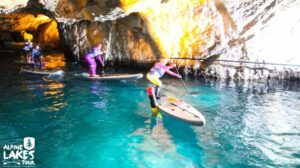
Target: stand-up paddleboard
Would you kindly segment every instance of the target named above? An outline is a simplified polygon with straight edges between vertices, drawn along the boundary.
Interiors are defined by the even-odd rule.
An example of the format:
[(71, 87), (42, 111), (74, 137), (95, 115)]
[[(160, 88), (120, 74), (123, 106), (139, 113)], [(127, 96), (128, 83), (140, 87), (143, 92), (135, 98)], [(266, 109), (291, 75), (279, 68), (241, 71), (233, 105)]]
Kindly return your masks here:
[(33, 74), (38, 75), (63, 75), (64, 73), (64, 71), (60, 70), (55, 70), (51, 71), (45, 70), (40, 70), (26, 69), (22, 68), (20, 72), (25, 73)]
[(191, 124), (201, 126), (205, 124), (205, 119), (203, 115), (196, 109), (190, 105), (186, 103), (181, 100), (174, 97), (168, 96), (164, 97), (160, 97), (162, 98), (158, 100), (158, 109), (163, 112), (175, 118), (182, 120)]
[(148, 86), (147, 91), (149, 95), (152, 111), (155, 112), (155, 106), (157, 107), (158, 111), (162, 112), (170, 116), (196, 126), (203, 126), (205, 123), (205, 119), (203, 115), (196, 109), (187, 103), (181, 100), (171, 96), (164, 96), (157, 100), (155, 99), (154, 88), (150, 87), (150, 89)]
[(84, 73), (80, 74), (75, 74), (76, 77), (78, 77), (91, 80), (99, 80), (108, 81), (125, 80), (134, 80), (139, 79), (143, 77), (143, 74), (140, 73), (136, 74), (109, 74), (101, 75), (98, 77), (89, 77), (91, 76), (87, 73)]
[(28, 65), (34, 65), (34, 62), (32, 61), (30, 62), (19, 60), (14, 62), (17, 64)]

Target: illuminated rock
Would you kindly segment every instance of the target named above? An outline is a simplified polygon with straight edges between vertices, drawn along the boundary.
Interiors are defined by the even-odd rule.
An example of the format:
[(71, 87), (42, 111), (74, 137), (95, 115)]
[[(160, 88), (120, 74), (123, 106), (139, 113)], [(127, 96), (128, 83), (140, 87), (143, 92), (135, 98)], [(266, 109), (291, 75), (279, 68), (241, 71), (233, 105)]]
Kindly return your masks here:
[[(238, 61), (240, 60), (279, 63), (289, 63), (300, 64), (297, 57), (300, 53), (298, 45), (299, 26), (298, 21), (300, 19), (298, 13), (300, 6), (297, 0), (286, 1), (262, 0), (244, 0), (240, 1), (226, 0), (138, 0), (43, 0), (37, 1), (31, 0), (28, 7), (29, 11), (35, 7), (35, 13), (42, 12), (58, 22), (58, 26), (63, 48), (66, 54), (80, 62), (85, 53), (97, 43), (103, 43), (107, 51), (108, 60), (115, 61), (128, 65), (131, 61), (141, 65), (147, 62), (152, 62), (161, 57), (208, 58)], [(249, 69), (244, 71), (244, 77), (249, 79), (254, 68), (259, 66), (254, 64), (243, 64), (236, 62), (205, 61), (199, 62), (187, 60), (183, 61), (177, 60), (176, 64), (185, 67), (194, 69), (198, 67), (205, 68), (211, 66), (214, 72), (219, 73), (223, 76), (229, 75), (232, 77), (238, 67), (243, 66)], [(42, 27), (53, 27), (45, 21), (40, 28), (30, 24), (6, 24), (2, 18), (0, 22), (6, 30), (22, 30), (26, 29), (26, 33), (33, 33), (27, 30), (42, 30)], [(54, 35), (50, 33), (49, 35), (39, 35), (39, 39), (44, 43), (53, 43)], [(264, 65), (265, 68), (274, 69), (283, 73), (286, 66), (270, 66)], [(280, 75), (285, 76), (297, 75), (298, 73), (288, 71), (290, 75)], [(17, 5), (16, 1), (6, 2), (6, 4)], [(43, 28), (43, 32), (48, 32), (47, 28)], [(221, 69), (227, 69), (226, 73)]]
[(29, 33), (28, 33), (25, 31), (21, 31), (21, 35), (23, 36), (24, 40), (28, 40), (32, 41), (33, 39), (33, 35)]
[(0, 25), (1, 23), (0, 31), (20, 32), (21, 31), (36, 31), (40, 25), (51, 21), (51, 19), (45, 15), (39, 14), (36, 16), (32, 15), (34, 14), (22, 13), (11, 13), (13, 14), (5, 15), (0, 15)]
[(32, 15), (34, 14), (24, 13), (13, 13), (11, 14), (4, 14), (0, 15), (0, 24), (2, 25), (0, 28), (0, 33), (1, 31), (10, 32), (20, 32), (20, 35), (23, 36), (24, 40), (32, 40), (43, 45), (44, 46), (52, 48), (56, 48), (58, 46), (59, 40), (59, 33), (57, 27), (57, 22), (42, 14)]
[(69, 54), (73, 55), (75, 60), (79, 61), (83, 58), (85, 53), (86, 53), (93, 48), (96, 44), (101, 43), (106, 47), (108, 38), (109, 36), (110, 24), (112, 24), (107, 22), (103, 23), (95, 22), (84, 21), (80, 21), (73, 24), (60, 24), (59, 28), (61, 31), (61, 40), (63, 43), (64, 47), (67, 51)]
[(59, 42), (59, 33), (57, 27), (57, 22), (53, 20), (40, 26), (38, 30), (38, 42), (43, 45), (45, 46), (46, 45), (53, 48), (57, 47)]

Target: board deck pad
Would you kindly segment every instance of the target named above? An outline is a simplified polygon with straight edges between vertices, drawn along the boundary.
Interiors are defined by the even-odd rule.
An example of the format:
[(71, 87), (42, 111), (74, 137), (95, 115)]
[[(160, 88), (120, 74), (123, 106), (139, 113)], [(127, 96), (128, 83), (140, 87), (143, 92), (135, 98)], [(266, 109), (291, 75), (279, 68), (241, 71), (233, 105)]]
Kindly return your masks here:
[(157, 100), (158, 104), (158, 108), (163, 112), (175, 118), (182, 120), (191, 124), (201, 126), (205, 124), (205, 119), (203, 115), (196, 109), (190, 105), (181, 100), (174, 97), (168, 96), (164, 96), (160, 98), (162, 99)]
[(83, 73), (81, 74), (76, 74), (75, 76), (87, 79), (94, 80), (109, 80), (107, 81), (112, 80), (134, 80), (139, 79), (143, 77), (143, 74), (140, 73), (136, 74), (109, 74), (99, 75), (99, 77), (90, 77), (88, 73)]

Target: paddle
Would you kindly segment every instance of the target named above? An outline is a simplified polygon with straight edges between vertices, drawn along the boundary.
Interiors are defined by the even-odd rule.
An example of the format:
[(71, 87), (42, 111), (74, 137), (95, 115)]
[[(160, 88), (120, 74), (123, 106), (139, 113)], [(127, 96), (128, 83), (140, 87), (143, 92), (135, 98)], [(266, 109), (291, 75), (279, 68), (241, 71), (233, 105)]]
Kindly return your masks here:
[[(187, 87), (185, 83), (181, 77), (180, 80), (181, 78), (181, 82), (186, 91), (187, 91), (188, 95), (197, 95), (200, 93), (196, 92), (190, 92)], [(175, 69), (179, 75), (179, 72), (176, 66), (175, 65)]]
[[(191, 95), (185, 84), (185, 83), (182, 78), (180, 78), (183, 86), (187, 92), (189, 96), (190, 95)], [(179, 75), (179, 72), (176, 66), (175, 65), (175, 69)]]

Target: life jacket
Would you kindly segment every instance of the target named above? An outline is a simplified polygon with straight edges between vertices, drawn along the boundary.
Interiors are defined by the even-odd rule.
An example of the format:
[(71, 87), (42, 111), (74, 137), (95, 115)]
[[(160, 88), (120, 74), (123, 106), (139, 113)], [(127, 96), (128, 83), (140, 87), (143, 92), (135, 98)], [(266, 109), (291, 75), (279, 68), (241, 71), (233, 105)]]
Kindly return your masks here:
[(41, 49), (37, 49), (35, 48), (33, 49), (32, 50), (32, 58), (39, 57), (42, 55)]
[(86, 57), (95, 57), (102, 54), (102, 52), (100, 48), (96, 47), (95, 46), (92, 50), (88, 51), (88, 54), (87, 52)]
[(158, 66), (159, 63), (156, 63), (152, 69), (151, 67), (150, 73), (151, 75), (157, 77), (158, 78), (162, 77), (165, 73), (165, 69), (159, 67), (159, 64)]
[(25, 42), (23, 49), (25, 51), (31, 51), (32, 49), (32, 43), (28, 42)]

